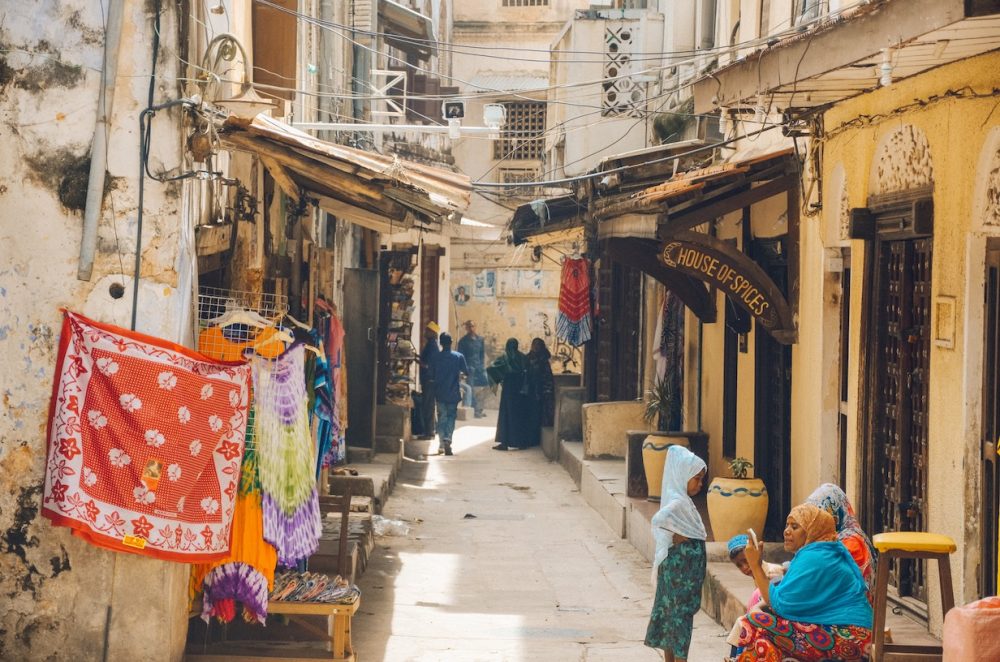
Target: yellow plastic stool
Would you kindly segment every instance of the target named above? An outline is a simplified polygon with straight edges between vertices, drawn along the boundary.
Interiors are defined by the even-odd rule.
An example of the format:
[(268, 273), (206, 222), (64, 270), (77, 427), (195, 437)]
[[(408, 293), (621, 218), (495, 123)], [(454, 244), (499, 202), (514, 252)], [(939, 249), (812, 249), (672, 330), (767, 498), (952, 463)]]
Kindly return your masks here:
[(875, 592), (872, 662), (888, 662), (896, 660), (917, 661), (942, 660), (942, 646), (887, 644), (884, 636), (890, 558), (936, 559), (938, 563), (943, 616), (954, 606), (954, 597), (949, 556), (957, 550), (954, 540), (944, 535), (920, 532), (892, 532), (875, 535), (872, 542), (880, 554), (878, 565)]

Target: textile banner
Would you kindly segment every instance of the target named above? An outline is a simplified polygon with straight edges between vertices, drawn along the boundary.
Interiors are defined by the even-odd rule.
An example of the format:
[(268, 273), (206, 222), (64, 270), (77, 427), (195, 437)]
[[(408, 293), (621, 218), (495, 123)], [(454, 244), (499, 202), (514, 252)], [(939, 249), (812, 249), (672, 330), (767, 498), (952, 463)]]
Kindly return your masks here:
[(220, 362), (168, 341), (93, 321), (72, 312), (65, 312), (50, 408), (42, 515), (98, 546), (181, 562), (204, 562), (224, 558), (228, 553), (248, 415), (250, 365)]

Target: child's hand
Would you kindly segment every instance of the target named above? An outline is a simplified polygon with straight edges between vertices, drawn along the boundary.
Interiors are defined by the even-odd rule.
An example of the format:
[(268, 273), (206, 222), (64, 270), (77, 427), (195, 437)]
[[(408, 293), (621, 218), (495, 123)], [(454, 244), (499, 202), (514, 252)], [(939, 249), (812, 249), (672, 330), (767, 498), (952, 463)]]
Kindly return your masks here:
[(751, 540), (745, 548), (745, 554), (748, 562), (752, 568), (761, 566), (763, 543), (760, 541), (756, 547)]

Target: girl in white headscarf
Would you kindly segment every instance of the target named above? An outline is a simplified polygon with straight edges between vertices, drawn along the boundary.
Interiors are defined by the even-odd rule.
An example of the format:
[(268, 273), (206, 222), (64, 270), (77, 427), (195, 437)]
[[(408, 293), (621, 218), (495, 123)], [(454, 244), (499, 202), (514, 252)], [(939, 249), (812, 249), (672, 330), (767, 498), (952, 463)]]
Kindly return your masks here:
[(656, 545), (654, 565), (657, 574), (656, 593), (645, 639), (646, 646), (663, 650), (665, 662), (684, 662), (687, 658), (692, 636), (694, 614), (700, 609), (701, 591), (706, 569), (705, 539), (707, 534), (704, 524), (691, 498), (700, 492), (706, 471), (706, 463), (685, 448), (677, 445), (669, 447), (665, 462), (661, 495), (661, 507), (652, 520), (652, 530)]

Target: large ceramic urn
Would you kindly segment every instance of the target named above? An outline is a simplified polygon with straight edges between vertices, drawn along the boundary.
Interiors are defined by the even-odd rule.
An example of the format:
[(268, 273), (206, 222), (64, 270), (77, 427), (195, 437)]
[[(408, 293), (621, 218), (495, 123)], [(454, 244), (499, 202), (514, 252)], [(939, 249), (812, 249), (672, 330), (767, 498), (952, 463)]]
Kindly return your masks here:
[(647, 501), (660, 502), (664, 466), (668, 448), (673, 445), (679, 445), (689, 449), (690, 444), (686, 436), (671, 436), (662, 433), (647, 436), (642, 445), (642, 460), (647, 482), (648, 492)]
[(728, 541), (732, 536), (746, 532), (748, 528), (753, 528), (761, 540), (768, 509), (768, 494), (763, 481), (758, 478), (749, 478), (741, 479), (716, 477), (711, 481), (706, 498), (714, 541)]

